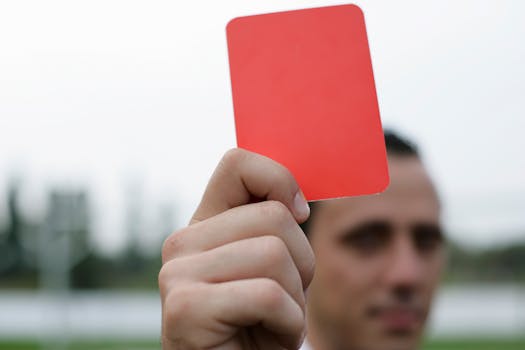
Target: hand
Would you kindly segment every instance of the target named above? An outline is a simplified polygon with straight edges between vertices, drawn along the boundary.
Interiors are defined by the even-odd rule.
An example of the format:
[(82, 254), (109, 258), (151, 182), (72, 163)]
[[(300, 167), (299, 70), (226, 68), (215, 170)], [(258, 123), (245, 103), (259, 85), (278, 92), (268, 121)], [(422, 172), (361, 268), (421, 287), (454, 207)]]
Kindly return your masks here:
[(201, 202), (188, 226), (170, 235), (164, 243), (162, 254), (163, 265), (159, 274), (159, 282), (162, 304), (162, 349), (297, 349), (304, 339), (305, 319), (305, 299), (304, 292), (313, 277), (314, 269), (314, 256), (306, 237), (298, 225), (309, 217), (309, 208), (295, 180), (286, 168), (268, 158), (240, 149), (233, 149), (224, 156), (209, 182)]

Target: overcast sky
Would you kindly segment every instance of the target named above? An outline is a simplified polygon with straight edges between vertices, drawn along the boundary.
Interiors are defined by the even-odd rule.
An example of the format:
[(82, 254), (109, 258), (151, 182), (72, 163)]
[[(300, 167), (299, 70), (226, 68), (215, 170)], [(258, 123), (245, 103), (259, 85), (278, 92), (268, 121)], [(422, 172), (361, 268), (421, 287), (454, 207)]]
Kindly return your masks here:
[[(198, 202), (208, 178), (223, 153), (235, 145), (234, 129), (225, 34), (225, 23), (237, 16), (344, 3), (331, 1), (233, 1), (104, 1), (0, 1), (0, 195), (2, 199), (6, 183), (14, 171), (24, 175), (24, 207), (42, 211), (45, 189), (55, 185), (84, 186), (93, 192), (92, 200), (96, 216), (97, 243), (107, 249), (117, 247), (124, 237), (122, 228), (124, 192), (127, 186), (141, 185), (145, 217), (152, 221), (156, 206), (165, 202), (174, 201), (179, 227), (187, 221)], [(365, 15), (383, 125), (396, 129), (419, 142), (440, 190), (446, 209), (445, 222), (454, 238), (473, 245), (483, 246), (513, 239), (525, 231), (525, 64), (525, 3), (518, 1), (357, 1)], [(155, 237), (168, 232), (147, 232)], [(3, 199), (0, 203), (0, 213), (6, 208)]]

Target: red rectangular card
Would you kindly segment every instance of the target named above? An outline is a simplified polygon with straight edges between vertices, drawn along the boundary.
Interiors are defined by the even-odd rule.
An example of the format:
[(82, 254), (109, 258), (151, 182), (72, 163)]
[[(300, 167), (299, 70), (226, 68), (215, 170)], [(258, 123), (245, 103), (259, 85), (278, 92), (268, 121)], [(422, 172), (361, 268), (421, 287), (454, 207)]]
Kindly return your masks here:
[(376, 193), (383, 191), (389, 182), (385, 147), (363, 14), (356, 5), (342, 5), (234, 18), (227, 26), (227, 37), (237, 141), (239, 147), (267, 156), (286, 166), (294, 175), (308, 200), (315, 200)]

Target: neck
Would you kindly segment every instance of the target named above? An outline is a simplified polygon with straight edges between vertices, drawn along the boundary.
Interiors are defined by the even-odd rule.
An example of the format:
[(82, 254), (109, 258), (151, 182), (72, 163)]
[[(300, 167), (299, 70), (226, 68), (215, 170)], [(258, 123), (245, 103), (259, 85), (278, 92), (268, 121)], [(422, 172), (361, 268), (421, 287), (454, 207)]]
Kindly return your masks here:
[(318, 326), (314, 320), (314, 317), (308, 317), (308, 314), (312, 312), (307, 310), (307, 318), (306, 316), (307, 324), (307, 341), (310, 348), (309, 350), (333, 350), (333, 348), (327, 343), (326, 338), (322, 333)]

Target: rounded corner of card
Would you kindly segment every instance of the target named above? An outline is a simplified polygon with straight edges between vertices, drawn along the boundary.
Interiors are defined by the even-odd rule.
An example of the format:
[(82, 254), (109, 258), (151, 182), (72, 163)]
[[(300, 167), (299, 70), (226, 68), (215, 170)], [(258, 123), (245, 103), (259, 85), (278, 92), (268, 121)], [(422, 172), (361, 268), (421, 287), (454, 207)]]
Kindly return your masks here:
[(364, 13), (362, 9), (359, 5), (355, 4), (348, 4), (346, 5), (342, 5), (342, 7), (349, 9), (349, 10), (357, 12), (360, 15), (358, 16), (364, 17)]
[(379, 184), (377, 194), (379, 194), (385, 192), (388, 188), (390, 184), (390, 179), (389, 174), (387, 171), (383, 178), (381, 183)]
[(236, 24), (238, 22), (243, 18), (241, 17), (235, 17), (231, 19), (227, 22), (227, 23), (225, 27), (227, 33), (231, 31), (232, 29)]

